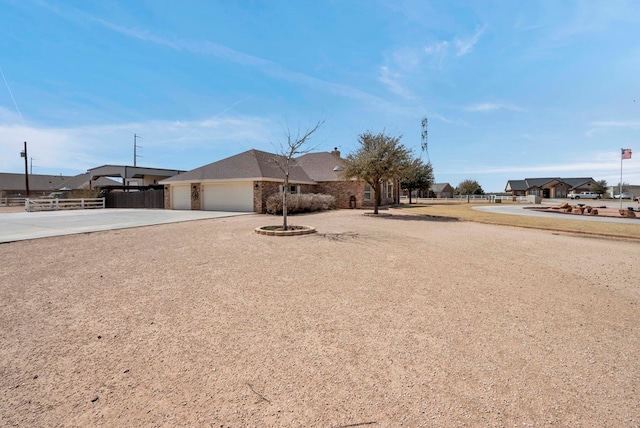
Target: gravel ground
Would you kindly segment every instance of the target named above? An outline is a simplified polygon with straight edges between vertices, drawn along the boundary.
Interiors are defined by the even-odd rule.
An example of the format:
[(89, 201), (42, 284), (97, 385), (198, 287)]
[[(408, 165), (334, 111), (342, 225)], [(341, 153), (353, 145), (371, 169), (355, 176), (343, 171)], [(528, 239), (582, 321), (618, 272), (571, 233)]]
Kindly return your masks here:
[(376, 218), (345, 210), (289, 218), (291, 224), (313, 225), (318, 234), (293, 237), (271, 237), (254, 234), (254, 227), (278, 223), (280, 218), (252, 215), (0, 244), (0, 424), (4, 426), (128, 426), (299, 427), (578, 426), (640, 427), (640, 320), (639, 251), (638, 243), (464, 222), (427, 220), (394, 213), (392, 217)]

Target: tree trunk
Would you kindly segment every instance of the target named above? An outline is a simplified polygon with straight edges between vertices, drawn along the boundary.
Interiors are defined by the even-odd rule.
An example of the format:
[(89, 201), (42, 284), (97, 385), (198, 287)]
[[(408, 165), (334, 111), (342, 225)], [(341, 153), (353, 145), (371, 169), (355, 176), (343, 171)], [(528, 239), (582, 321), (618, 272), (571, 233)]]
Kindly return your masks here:
[(408, 188), (409, 200), (409, 204), (413, 203), (412, 202), (412, 189), (410, 188)]
[(378, 209), (380, 201), (380, 184), (378, 181), (374, 187), (374, 193), (375, 191), (374, 200), (374, 214), (378, 214)]
[(288, 175), (285, 174), (285, 178), (283, 186), (283, 230), (288, 230), (287, 219), (287, 196), (289, 184)]

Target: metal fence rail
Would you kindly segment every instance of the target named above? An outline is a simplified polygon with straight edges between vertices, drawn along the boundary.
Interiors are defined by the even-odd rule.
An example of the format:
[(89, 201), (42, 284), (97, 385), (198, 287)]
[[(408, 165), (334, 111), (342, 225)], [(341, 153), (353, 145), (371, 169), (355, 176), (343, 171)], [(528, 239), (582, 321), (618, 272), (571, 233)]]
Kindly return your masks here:
[(105, 209), (105, 198), (81, 198), (73, 199), (25, 199), (25, 210), (29, 212), (38, 211), (74, 210), (79, 209)]

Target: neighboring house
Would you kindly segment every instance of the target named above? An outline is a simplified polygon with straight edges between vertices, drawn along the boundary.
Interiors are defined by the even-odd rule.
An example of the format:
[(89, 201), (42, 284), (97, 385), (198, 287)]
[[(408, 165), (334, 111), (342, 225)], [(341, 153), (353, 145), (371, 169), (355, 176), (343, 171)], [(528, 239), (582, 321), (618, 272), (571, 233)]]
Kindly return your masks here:
[[(71, 178), (70, 176), (54, 175), (28, 174), (29, 190), (31, 196), (45, 196), (57, 190), (63, 182)], [(15, 173), (0, 173), (0, 197), (26, 197), (26, 185), (25, 174)]]
[(431, 187), (431, 192), (435, 198), (452, 198), (454, 193), (454, 188), (448, 183), (434, 183)]
[[(266, 212), (266, 201), (269, 196), (282, 191), (283, 173), (274, 160), (279, 156), (275, 154), (253, 149), (169, 178), (162, 180), (165, 190), (165, 208), (181, 210), (210, 210), (256, 212), (262, 213)], [(310, 153), (299, 157), (291, 168), (289, 177), (290, 193), (322, 193), (332, 195), (336, 198), (336, 208), (358, 208), (373, 204), (373, 193), (363, 181), (344, 179), (341, 174), (342, 168), (342, 159), (338, 150), (331, 152)], [(393, 185), (387, 184), (383, 190), (383, 204), (393, 200)]]
[[(28, 174), (30, 196), (45, 196), (58, 191), (72, 191), (92, 188), (89, 184), (89, 175), (85, 173), (73, 176)], [(0, 173), (0, 197), (22, 197), (26, 196), (25, 174), (7, 173)], [(91, 184), (98, 187), (119, 183), (106, 179), (101, 179)]]
[(591, 191), (597, 183), (592, 177), (576, 178), (565, 178), (553, 177), (551, 178), (526, 178), (523, 180), (509, 180), (505, 187), (505, 192), (509, 193), (513, 196), (527, 196), (532, 195), (544, 198), (565, 198), (570, 193), (579, 193), (585, 191)]

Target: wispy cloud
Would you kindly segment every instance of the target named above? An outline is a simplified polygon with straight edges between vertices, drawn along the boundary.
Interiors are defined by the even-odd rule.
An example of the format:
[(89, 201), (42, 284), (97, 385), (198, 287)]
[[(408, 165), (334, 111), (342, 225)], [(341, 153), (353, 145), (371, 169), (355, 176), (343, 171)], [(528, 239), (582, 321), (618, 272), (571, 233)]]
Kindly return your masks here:
[(458, 38), (454, 39), (454, 44), (457, 50), (456, 52), (456, 56), (463, 56), (471, 52), (474, 47), (479, 41), (481, 36), (484, 32), (486, 28), (486, 25), (476, 31), (471, 37), (464, 39), (460, 39)]
[(395, 72), (395, 73), (390, 70), (388, 66), (381, 66), (379, 69), (379, 73), (378, 77), (379, 81), (385, 85), (391, 92), (404, 98), (411, 99), (413, 97), (409, 90), (403, 86), (400, 82), (402, 79), (402, 74)]
[(451, 44), (447, 41), (441, 41), (428, 46), (424, 47), (424, 52), (428, 55), (442, 55), (446, 53), (450, 45)]
[(451, 119), (442, 115), (438, 113), (433, 113), (435, 114), (430, 114), (427, 116), (432, 117), (448, 124), (456, 125), (464, 127), (468, 127), (469, 125), (468, 123), (460, 120), (455, 119)]
[(479, 41), (487, 26), (485, 25), (474, 33), (470, 38), (455, 37), (452, 41), (444, 40), (438, 41), (424, 47), (423, 51), (425, 54), (433, 59), (437, 66), (441, 67), (444, 60), (452, 49), (456, 57), (461, 57), (470, 53)]
[(196, 54), (213, 56), (225, 59), (235, 63), (257, 67), (275, 68), (280, 67), (277, 63), (261, 58), (243, 53), (222, 45), (208, 41), (192, 41), (176, 39), (172, 40), (158, 36), (147, 30), (142, 29), (125, 27), (109, 22), (105, 20), (96, 18), (95, 21), (105, 27), (120, 34), (139, 40), (156, 44), (180, 51), (186, 51)]
[(627, 22), (636, 22), (640, 17), (636, 1), (631, 0), (610, 0), (606, 2), (577, 2), (563, 18), (563, 25), (557, 27), (558, 31), (555, 37), (574, 37), (581, 34), (602, 32), (620, 23)]
[(22, 120), (22, 116), (13, 111), (2, 106), (0, 106), (0, 122), (4, 122), (11, 123), (18, 122)]
[(443, 63), (447, 55), (450, 46), (450, 42), (446, 41), (442, 41), (429, 45), (424, 48), (424, 53), (428, 56), (432, 58), (433, 63), (438, 69), (442, 68)]
[(602, 130), (614, 128), (622, 129), (631, 128), (640, 128), (640, 121), (595, 121), (588, 124), (589, 128), (585, 133), (586, 136), (592, 136), (598, 132)]
[(412, 100), (416, 98), (415, 93), (410, 87), (416, 81), (415, 77), (417, 73), (421, 73), (424, 62), (425, 54), (422, 49), (409, 46), (402, 46), (385, 55), (385, 63), (378, 68), (378, 81), (387, 87), (389, 91), (408, 100)]
[(481, 103), (471, 105), (463, 108), (464, 110), (474, 112), (486, 112), (498, 110), (507, 110), (520, 112), (524, 110), (520, 107), (508, 104), (495, 103), (489, 102)]
[(595, 127), (610, 127), (631, 128), (640, 126), (640, 121), (597, 121), (591, 123), (590, 126)]

